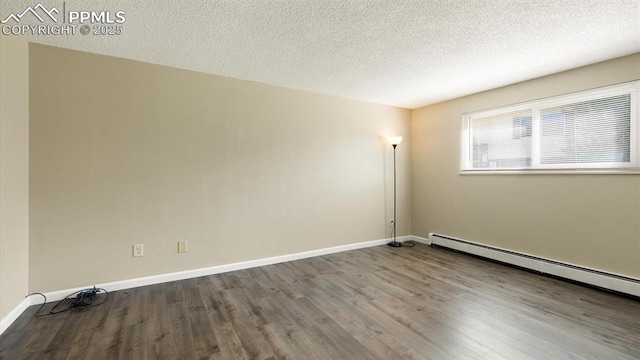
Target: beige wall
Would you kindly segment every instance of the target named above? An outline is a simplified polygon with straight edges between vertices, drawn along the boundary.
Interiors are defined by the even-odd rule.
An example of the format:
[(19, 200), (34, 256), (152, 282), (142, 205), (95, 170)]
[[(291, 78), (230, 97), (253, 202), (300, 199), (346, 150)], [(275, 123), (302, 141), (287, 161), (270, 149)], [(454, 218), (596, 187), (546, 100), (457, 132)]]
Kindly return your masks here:
[(29, 103), (28, 42), (18, 37), (0, 35), (0, 318), (4, 319), (9, 312), (16, 308), (28, 293), (29, 259), (28, 255), (29, 247), (28, 171), (29, 131)]
[(625, 275), (640, 277), (640, 175), (459, 175), (461, 117), (463, 113), (490, 108), (602, 86), (640, 79), (640, 53), (614, 60), (414, 110), (412, 116), (412, 156), (411, 161), (413, 206), (412, 211), (413, 235), (426, 236), (430, 232), (434, 232)]
[[(30, 44), (30, 108), (31, 114), (30, 181), (31, 291), (49, 291), (293, 253), (388, 237), (387, 221), (391, 216), (391, 148), (382, 144), (380, 136), (397, 134), (409, 137), (411, 111), (114, 58)], [(399, 234), (410, 234), (409, 169), (410, 140), (398, 149), (400, 191)], [(133, 243), (144, 243), (144, 258), (132, 258)], [(188, 241), (188, 254), (177, 254), (177, 241)]]

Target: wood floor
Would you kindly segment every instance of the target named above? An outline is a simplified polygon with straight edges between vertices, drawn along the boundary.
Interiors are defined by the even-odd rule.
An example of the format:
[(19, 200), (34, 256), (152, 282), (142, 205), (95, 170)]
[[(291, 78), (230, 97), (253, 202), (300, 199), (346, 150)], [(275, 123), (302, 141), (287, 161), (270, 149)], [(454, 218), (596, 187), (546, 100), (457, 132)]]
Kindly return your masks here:
[(144, 287), (111, 293), (108, 302), (100, 306), (39, 318), (32, 317), (37, 307), (30, 307), (0, 338), (0, 359), (337, 359), (640, 359), (640, 301), (572, 284), (435, 247), (418, 244), (412, 248), (375, 247), (229, 273)]

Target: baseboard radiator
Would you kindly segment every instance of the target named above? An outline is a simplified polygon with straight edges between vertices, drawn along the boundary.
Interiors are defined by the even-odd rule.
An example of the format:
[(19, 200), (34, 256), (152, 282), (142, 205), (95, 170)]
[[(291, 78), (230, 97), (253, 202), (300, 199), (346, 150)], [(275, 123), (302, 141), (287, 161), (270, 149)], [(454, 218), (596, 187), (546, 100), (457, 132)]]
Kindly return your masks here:
[(431, 232), (428, 237), (428, 243), (456, 250), (485, 258), (547, 274), (618, 292), (640, 297), (640, 279), (602, 271), (526, 254), (448, 236)]

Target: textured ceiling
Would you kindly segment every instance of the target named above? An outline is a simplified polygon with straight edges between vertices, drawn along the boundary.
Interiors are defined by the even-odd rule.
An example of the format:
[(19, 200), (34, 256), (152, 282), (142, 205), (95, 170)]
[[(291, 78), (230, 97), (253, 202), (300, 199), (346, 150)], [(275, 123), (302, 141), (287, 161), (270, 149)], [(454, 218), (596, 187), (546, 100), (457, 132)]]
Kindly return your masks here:
[[(30, 41), (269, 84), (408, 108), (413, 108), (609, 59), (640, 52), (640, 0), (440, 0), (412, 1), (316, 0), (144, 1), (140, 0), (78, 1), (39, 0), (45, 7), (71, 10), (125, 12), (126, 18), (121, 35), (26, 36)], [(1, 0), (0, 11), (4, 20), (8, 14), (21, 12), (28, 6), (35, 6), (38, 1)], [(21, 22), (35, 21), (26, 15)]]

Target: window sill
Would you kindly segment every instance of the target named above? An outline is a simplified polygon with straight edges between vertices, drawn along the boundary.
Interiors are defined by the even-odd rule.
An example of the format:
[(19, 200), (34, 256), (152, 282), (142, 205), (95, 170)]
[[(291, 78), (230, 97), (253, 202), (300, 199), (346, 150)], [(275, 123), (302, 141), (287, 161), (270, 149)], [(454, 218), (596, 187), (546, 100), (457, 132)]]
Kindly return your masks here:
[(463, 170), (459, 171), (458, 175), (640, 175), (640, 169), (573, 169), (552, 170), (544, 169), (546, 170), (539, 169), (537, 170)]

